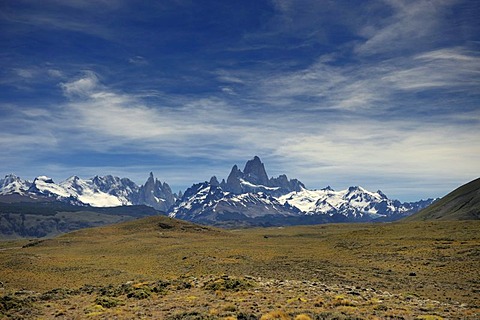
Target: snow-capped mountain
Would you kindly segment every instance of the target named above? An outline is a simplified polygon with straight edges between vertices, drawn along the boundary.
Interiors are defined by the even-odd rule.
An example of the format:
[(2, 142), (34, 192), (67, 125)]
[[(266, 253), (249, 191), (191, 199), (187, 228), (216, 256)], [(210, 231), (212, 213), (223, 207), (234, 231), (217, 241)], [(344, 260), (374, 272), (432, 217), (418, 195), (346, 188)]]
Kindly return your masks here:
[(351, 187), (344, 190), (336, 191), (329, 187), (319, 190), (308, 190), (303, 183), (296, 179), (290, 179), (285, 175), (268, 178), (264, 163), (256, 156), (245, 164), (243, 171), (235, 164), (227, 177), (220, 182), (214, 175), (208, 182), (195, 184), (182, 194), (174, 194), (168, 184), (155, 179), (152, 172), (143, 186), (139, 186), (129, 179), (116, 177), (110, 175), (102, 177), (98, 176), (86, 180), (73, 176), (58, 184), (46, 176), (39, 176), (31, 183), (11, 174), (0, 180), (0, 196), (14, 195), (36, 199), (57, 200), (76, 205), (88, 205), (96, 207), (106, 207), (130, 205), (146, 205), (167, 213), (172, 217), (209, 224), (226, 225), (274, 225), (305, 224), (326, 222), (365, 221), (392, 221), (414, 213), (430, 205), (435, 200), (431, 199), (408, 203), (390, 199), (382, 191), (371, 192), (359, 186)]
[(35, 178), (33, 182), (25, 195), (33, 199), (40, 199), (55, 200), (65, 202), (74, 205), (88, 205), (84, 203), (77, 198), (73, 196), (65, 189), (61, 186), (56, 184), (52, 179), (46, 176), (40, 176)]
[(165, 183), (161, 183), (158, 179), (154, 179), (152, 172), (145, 185), (139, 186), (129, 179), (116, 177), (109, 175), (102, 177), (96, 176), (93, 178), (85, 180), (77, 176), (73, 176), (58, 184), (50, 178), (46, 176), (39, 176), (31, 183), (21, 179), (13, 175), (7, 175), (4, 179), (0, 180), (0, 195), (11, 195), (15, 194), (35, 199), (56, 200), (65, 202), (76, 205), (87, 205), (95, 207), (110, 207), (128, 205), (147, 205), (153, 207), (158, 210), (167, 211), (176, 200), (176, 195), (172, 193), (170, 187)]
[[(390, 200), (382, 191), (371, 192), (359, 186), (351, 187), (345, 190), (336, 191), (329, 187), (319, 190), (309, 190), (298, 180), (294, 179), (290, 180), (284, 175), (274, 178), (268, 178), (264, 165), (256, 155), (252, 160), (248, 160), (243, 171), (234, 165), (226, 181), (219, 182), (215, 176), (208, 182), (193, 185), (173, 206), (169, 212), (170, 216), (193, 221), (212, 224), (227, 220), (236, 221), (258, 219), (264, 217), (274, 218), (279, 225), (281, 219), (284, 224), (294, 224), (343, 221), (395, 220), (418, 211), (432, 203), (432, 199), (411, 203), (402, 203), (397, 200)], [(265, 225), (265, 220), (260, 221)]]
[(67, 192), (67, 193), (83, 203), (96, 207), (107, 207), (127, 205), (133, 205), (129, 198), (132, 193), (135, 192), (138, 187), (128, 179), (121, 179), (117, 177), (110, 176), (102, 177), (97, 176), (91, 179), (85, 180), (81, 179), (77, 176), (72, 176), (58, 185)]
[(408, 215), (421, 209), (432, 202), (427, 200), (420, 203), (402, 203), (397, 200), (392, 200), (379, 190), (376, 192), (371, 192), (359, 186), (355, 186), (344, 190), (336, 191), (329, 187), (319, 190), (309, 190), (305, 189), (287, 194), (278, 198), (280, 203), (296, 207), (305, 214), (309, 215), (320, 214), (332, 216), (337, 215), (342, 215), (351, 220), (374, 220), (379, 218), (398, 217)]
[(236, 194), (232, 192), (225, 191), (219, 186), (212, 185), (211, 183), (205, 182), (197, 184), (186, 190), (182, 198), (177, 201), (170, 211), (169, 215), (176, 218), (210, 224), (217, 224), (226, 221), (242, 221), (260, 218), (268, 216), (282, 217), (295, 216), (299, 215), (300, 211), (294, 208), (283, 205), (273, 196), (261, 192)]
[(27, 192), (31, 185), (31, 182), (26, 180), (22, 180), (22, 179), (13, 174), (8, 174), (10, 175), (6, 175), (4, 179), (0, 179), (0, 195), (4, 195), (15, 194), (23, 195)]

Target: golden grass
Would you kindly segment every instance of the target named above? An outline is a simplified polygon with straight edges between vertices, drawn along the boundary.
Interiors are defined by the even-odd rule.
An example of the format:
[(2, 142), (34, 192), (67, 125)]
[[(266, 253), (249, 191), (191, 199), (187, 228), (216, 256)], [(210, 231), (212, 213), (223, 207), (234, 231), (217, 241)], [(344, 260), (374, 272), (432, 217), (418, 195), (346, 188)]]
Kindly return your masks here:
[[(282, 228), (226, 230), (193, 226), (189, 224), (163, 217), (154, 217), (107, 227), (82, 230), (20, 249), (27, 242), (11, 242), (0, 244), (0, 280), (4, 286), (3, 292), (7, 293), (22, 289), (42, 292), (56, 288), (77, 288), (87, 285), (118, 285), (131, 281), (140, 287), (153, 281), (211, 276), (216, 291), (209, 293), (219, 299), (233, 297), (237, 299), (218, 306), (216, 310), (233, 313), (239, 310), (236, 304), (247, 298), (242, 292), (256, 289), (240, 286), (235, 290), (228, 290), (229, 282), (223, 287), (222, 275), (226, 274), (244, 279), (248, 283), (249, 279), (268, 279), (306, 281), (346, 286), (353, 289), (339, 297), (317, 297), (313, 300), (302, 292), (294, 292), (278, 300), (261, 302), (273, 309), (287, 307), (294, 309), (311, 308), (318, 311), (336, 308), (345, 313), (355, 312), (355, 308), (362, 308), (395, 316), (399, 313), (409, 314), (408, 310), (389, 308), (374, 296), (366, 302), (359, 298), (363, 290), (387, 291), (397, 295), (399, 304), (417, 299), (430, 299), (446, 303), (464, 303), (470, 306), (479, 306), (480, 278), (480, 222), (425, 222), (382, 224), (339, 224)], [(199, 295), (196, 291), (185, 296), (183, 303), (194, 306), (203, 299), (186, 298)], [(110, 314), (112, 310), (96, 310), (93, 303), (88, 316), (96, 317), (97, 313)], [(428, 318), (430, 307), (426, 305), (424, 316)], [(155, 292), (152, 299), (164, 299)]]
[(281, 311), (274, 311), (270, 312), (261, 316), (260, 320), (289, 320), (291, 319), (285, 312)]

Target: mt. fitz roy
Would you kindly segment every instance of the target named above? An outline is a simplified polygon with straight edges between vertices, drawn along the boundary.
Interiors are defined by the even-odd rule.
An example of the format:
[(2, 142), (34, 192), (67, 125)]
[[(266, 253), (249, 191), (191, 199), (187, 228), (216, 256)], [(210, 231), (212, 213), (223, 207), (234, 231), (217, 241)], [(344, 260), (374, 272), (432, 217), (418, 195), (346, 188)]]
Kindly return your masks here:
[(308, 190), (303, 183), (296, 179), (288, 179), (286, 175), (281, 175), (276, 178), (269, 178), (259, 157), (256, 156), (245, 164), (243, 171), (235, 164), (226, 180), (222, 179), (220, 183), (214, 175), (209, 181), (195, 184), (182, 194), (174, 194), (166, 182), (161, 182), (151, 173), (145, 184), (139, 187), (131, 179), (115, 177), (110, 175), (102, 177), (97, 176), (86, 180), (73, 176), (58, 184), (46, 176), (39, 176), (32, 182), (23, 180), (14, 175), (9, 175), (0, 180), (0, 201), (25, 201), (60, 201), (79, 206), (106, 207), (137, 205), (147, 205), (174, 217), (199, 223), (222, 226), (272, 226), (334, 222), (381, 221), (393, 221), (417, 212), (432, 203), (434, 199), (422, 200), (417, 202), (407, 203), (389, 199), (381, 191), (371, 192), (359, 187), (351, 187), (345, 190), (335, 191), (329, 187), (319, 190)]
[(252, 160), (248, 160), (243, 171), (234, 165), (226, 181), (219, 182), (215, 176), (211, 178), (209, 182), (199, 183), (186, 190), (184, 194), (172, 207), (169, 211), (169, 216), (201, 223), (223, 226), (274, 226), (298, 224), (311, 224), (331, 222), (382, 221), (393, 221), (414, 213), (432, 203), (433, 199), (423, 200), (411, 203), (402, 203), (397, 200), (390, 200), (381, 191), (370, 192), (360, 187), (351, 187), (347, 190), (335, 191), (329, 187), (321, 190), (307, 190), (303, 183), (296, 179), (289, 180), (285, 174), (275, 178), (268, 178), (264, 165), (256, 155)]

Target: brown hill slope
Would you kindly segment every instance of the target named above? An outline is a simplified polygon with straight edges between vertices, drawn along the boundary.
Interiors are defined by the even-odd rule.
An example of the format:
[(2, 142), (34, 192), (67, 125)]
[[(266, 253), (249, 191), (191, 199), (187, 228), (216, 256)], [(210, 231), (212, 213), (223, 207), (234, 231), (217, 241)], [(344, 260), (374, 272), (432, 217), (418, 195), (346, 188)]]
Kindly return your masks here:
[(476, 220), (480, 219), (480, 177), (456, 189), (435, 203), (421, 211), (403, 220), (404, 221), (415, 221), (438, 220)]

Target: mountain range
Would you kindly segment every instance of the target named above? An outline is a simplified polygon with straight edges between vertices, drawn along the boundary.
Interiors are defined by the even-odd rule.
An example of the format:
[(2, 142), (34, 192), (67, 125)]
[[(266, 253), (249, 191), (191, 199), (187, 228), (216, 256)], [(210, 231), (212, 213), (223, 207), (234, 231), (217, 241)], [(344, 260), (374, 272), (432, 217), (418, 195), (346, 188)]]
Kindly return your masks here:
[(139, 186), (129, 179), (116, 177), (109, 175), (103, 177), (97, 176), (90, 179), (84, 180), (77, 176), (73, 176), (57, 184), (50, 178), (46, 176), (39, 176), (35, 178), (33, 182), (22, 179), (12, 174), (8, 175), (0, 181), (0, 197), (2, 202), (23, 201), (45, 201), (45, 200), (66, 202), (73, 205), (99, 207), (110, 207), (134, 205), (146, 205), (161, 211), (166, 212), (176, 202), (177, 194), (173, 193), (169, 185), (154, 178), (153, 173), (151, 173), (144, 185)]
[(300, 180), (290, 179), (284, 174), (277, 177), (269, 177), (264, 165), (258, 156), (246, 162), (243, 171), (235, 164), (226, 179), (219, 181), (215, 175), (208, 181), (195, 184), (184, 192), (174, 193), (166, 182), (158, 181), (151, 173), (144, 185), (138, 186), (131, 179), (115, 177), (110, 175), (102, 177), (98, 176), (86, 180), (73, 176), (57, 184), (50, 177), (40, 176), (29, 182), (11, 174), (0, 180), (0, 202), (58, 201), (75, 206), (98, 207), (110, 207), (140, 205), (150, 206), (173, 217), (205, 224), (224, 226), (266, 226), (308, 224), (331, 222), (392, 221), (411, 215), (429, 205), (435, 200), (431, 199), (405, 203), (390, 199), (382, 191), (371, 192), (359, 186), (353, 186), (344, 190), (336, 191), (329, 187), (318, 190), (308, 190)]
[(245, 164), (243, 171), (235, 164), (227, 178), (219, 182), (215, 176), (208, 182), (199, 183), (186, 190), (169, 211), (169, 216), (205, 224), (224, 226), (236, 225), (257, 226), (268, 226), (333, 222), (388, 221), (392, 221), (400, 219), (414, 213), (430, 205), (435, 199), (430, 199), (404, 203), (397, 200), (392, 200), (380, 191), (370, 192), (359, 186), (354, 186), (344, 190), (336, 191), (329, 187), (319, 190), (308, 190), (303, 183), (296, 179), (289, 179), (285, 174), (275, 178), (268, 178), (265, 168), (259, 157), (256, 156)]

